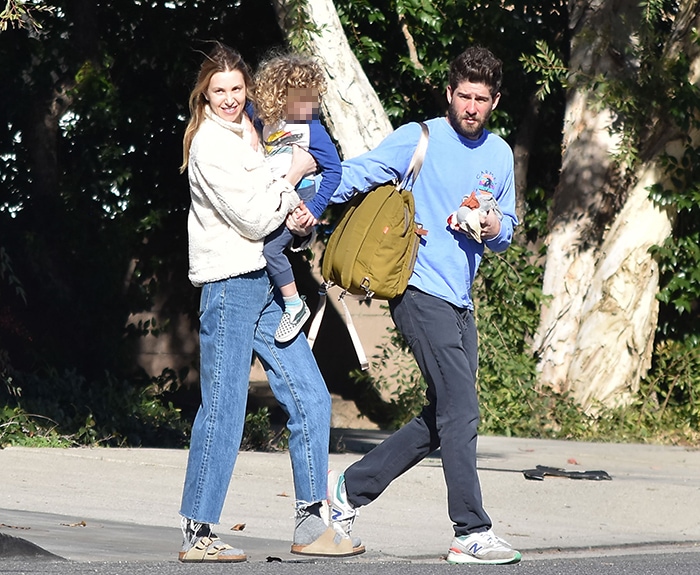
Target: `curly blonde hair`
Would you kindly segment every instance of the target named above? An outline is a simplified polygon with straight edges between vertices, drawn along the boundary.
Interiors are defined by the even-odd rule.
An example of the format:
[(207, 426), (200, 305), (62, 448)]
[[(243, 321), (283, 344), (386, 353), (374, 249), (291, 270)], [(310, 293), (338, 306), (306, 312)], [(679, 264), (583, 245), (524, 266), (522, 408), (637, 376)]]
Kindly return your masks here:
[(289, 88), (308, 88), (317, 90), (320, 96), (326, 91), (326, 85), (324, 75), (320, 66), (312, 57), (296, 54), (275, 55), (261, 64), (255, 77), (254, 100), (259, 118), (267, 125), (274, 124), (285, 118), (287, 111), (287, 92)]

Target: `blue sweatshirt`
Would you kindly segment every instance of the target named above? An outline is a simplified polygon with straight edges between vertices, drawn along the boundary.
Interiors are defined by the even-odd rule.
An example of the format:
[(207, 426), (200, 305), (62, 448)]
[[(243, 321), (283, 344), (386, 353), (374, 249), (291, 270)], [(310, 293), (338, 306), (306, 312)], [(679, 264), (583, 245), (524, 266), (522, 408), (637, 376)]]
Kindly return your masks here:
[(316, 161), (320, 174), (320, 180), (316, 194), (312, 200), (307, 203), (307, 207), (316, 219), (320, 219), (329, 202), (331, 196), (341, 180), (341, 164), (337, 150), (326, 130), (319, 120), (315, 119), (309, 123), (310, 135), (309, 151)]
[[(512, 152), (506, 141), (485, 129), (479, 140), (470, 140), (457, 134), (445, 117), (426, 121), (430, 132), (428, 148), (422, 168), (413, 188), (416, 210), (416, 220), (429, 232), (422, 239), (410, 285), (461, 308), (473, 309), (471, 288), (483, 255), (484, 244), (494, 252), (504, 251), (510, 245), (517, 220), (515, 213), (515, 195)], [(357, 192), (367, 192), (377, 185), (393, 180), (400, 181), (407, 170), (421, 132), (419, 124), (409, 123), (399, 128), (383, 140), (375, 149), (343, 162), (341, 183), (331, 198), (331, 203), (345, 202)], [(492, 239), (480, 244), (463, 233), (451, 230), (446, 220), (460, 205), (464, 196), (470, 195), (472, 191), (487, 191), (492, 193), (503, 211), (500, 234)]]

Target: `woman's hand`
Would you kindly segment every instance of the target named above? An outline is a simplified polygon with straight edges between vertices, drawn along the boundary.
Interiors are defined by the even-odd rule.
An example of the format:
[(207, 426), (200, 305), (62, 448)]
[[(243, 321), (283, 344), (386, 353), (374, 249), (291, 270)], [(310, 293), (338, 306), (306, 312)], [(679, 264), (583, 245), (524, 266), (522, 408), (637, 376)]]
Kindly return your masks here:
[(305, 228), (317, 225), (319, 222), (313, 215), (303, 201), (298, 207), (294, 209), (292, 213), (295, 217), (298, 224)]
[(317, 170), (317, 163), (310, 153), (297, 145), (292, 145), (293, 152), (292, 159), (292, 163), (290, 169), (285, 178), (288, 182), (294, 186), (298, 184), (305, 175), (315, 173)]
[(296, 209), (295, 211), (289, 213), (286, 219), (286, 225), (289, 230), (295, 235), (302, 237), (307, 236), (312, 233), (314, 225), (303, 225), (299, 220), (295, 213)]

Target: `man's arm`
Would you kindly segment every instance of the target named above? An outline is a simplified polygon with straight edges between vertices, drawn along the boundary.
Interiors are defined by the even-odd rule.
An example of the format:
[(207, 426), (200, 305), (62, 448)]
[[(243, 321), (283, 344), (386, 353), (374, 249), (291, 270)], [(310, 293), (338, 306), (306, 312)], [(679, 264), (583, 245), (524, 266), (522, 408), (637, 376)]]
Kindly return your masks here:
[(390, 134), (374, 149), (354, 158), (342, 162), (342, 177), (340, 185), (331, 197), (330, 203), (340, 203), (348, 201), (355, 193), (364, 193), (381, 184), (391, 181), (400, 181), (408, 169), (409, 164), (418, 142), (421, 132), (420, 124), (411, 123), (402, 126)]
[(487, 247), (494, 252), (503, 252), (509, 247), (512, 240), (515, 226), (518, 222), (515, 212), (515, 189), (512, 152), (508, 146), (507, 150), (508, 154), (506, 178), (502, 187), (500, 193), (494, 195), (503, 213), (503, 218), (499, 221), (496, 215), (491, 213), (487, 216), (486, 229), (482, 222), (482, 239)]

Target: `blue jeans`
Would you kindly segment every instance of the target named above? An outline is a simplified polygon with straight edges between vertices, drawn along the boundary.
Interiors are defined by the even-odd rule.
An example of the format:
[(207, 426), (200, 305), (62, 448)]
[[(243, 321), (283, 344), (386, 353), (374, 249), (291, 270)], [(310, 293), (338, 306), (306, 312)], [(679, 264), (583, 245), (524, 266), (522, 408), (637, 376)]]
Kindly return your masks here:
[(180, 514), (201, 523), (218, 523), (238, 453), (244, 426), (252, 355), (257, 355), (266, 371), (272, 391), (288, 416), (289, 446), (297, 508), (326, 499), (326, 488), (331, 408), (330, 395), (303, 333), (287, 344), (276, 344), (274, 335), (282, 314), (280, 303), (274, 299), (267, 272), (259, 271), (203, 285), (200, 306), (200, 358), (201, 404), (194, 421)]
[(491, 520), (483, 508), (480, 484), (477, 472), (477, 429), (479, 421), (479, 409), (476, 388), (476, 373), (478, 365), (477, 333), (473, 314), (470, 310), (457, 308), (447, 302), (410, 287), (403, 295), (390, 302), (390, 311), (395, 324), (408, 343), (427, 383), (427, 404), (420, 414), (347, 469), (345, 473), (348, 500), (357, 507), (368, 504), (379, 496), (393, 480), (415, 465), (439, 447), (448, 497), (448, 511), (457, 536), (488, 530), (491, 526)]

